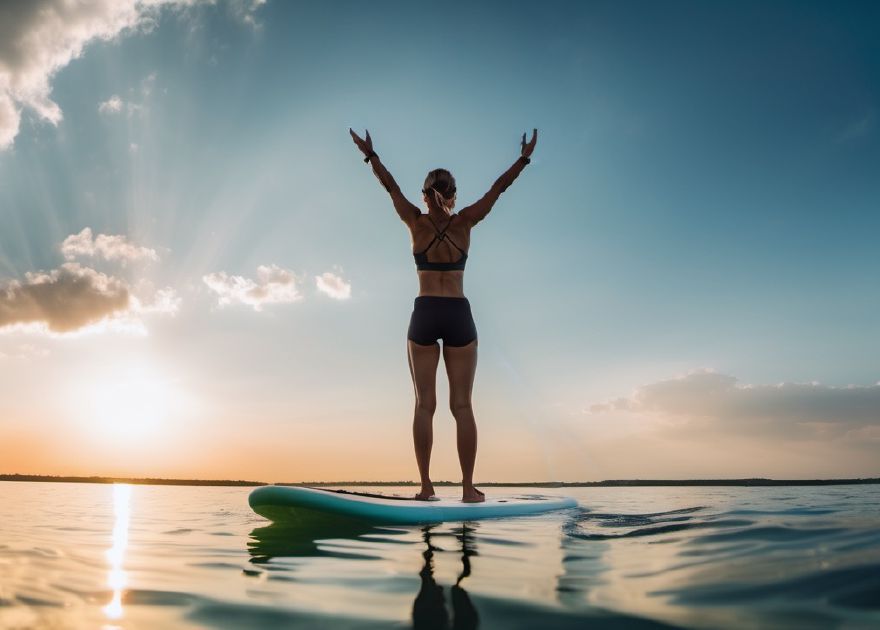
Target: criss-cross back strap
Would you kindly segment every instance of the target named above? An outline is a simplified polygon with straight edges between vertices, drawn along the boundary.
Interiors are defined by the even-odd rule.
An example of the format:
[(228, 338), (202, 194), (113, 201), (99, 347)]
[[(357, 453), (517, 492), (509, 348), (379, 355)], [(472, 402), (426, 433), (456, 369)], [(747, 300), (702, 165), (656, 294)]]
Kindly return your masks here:
[(435, 230), (435, 234), (433, 239), (421, 253), (425, 254), (438, 239), (441, 241), (446, 239), (463, 254), (464, 252), (446, 233), (452, 221), (457, 215), (453, 215), (449, 220), (447, 224), (442, 231), (439, 230), (433, 220), (429, 215), (428, 218)]

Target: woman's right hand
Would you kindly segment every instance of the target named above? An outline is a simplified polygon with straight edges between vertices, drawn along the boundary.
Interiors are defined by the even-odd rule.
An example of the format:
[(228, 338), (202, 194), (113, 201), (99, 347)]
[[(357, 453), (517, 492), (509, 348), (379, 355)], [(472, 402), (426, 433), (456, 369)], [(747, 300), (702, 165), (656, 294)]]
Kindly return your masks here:
[(526, 135), (524, 132), (521, 143), (522, 151), (521, 155), (525, 157), (530, 157), (535, 147), (537, 138), (537, 129), (533, 129), (533, 135), (530, 141), (526, 144)]
[(350, 133), (356, 145), (363, 153), (366, 156), (373, 152), (372, 140), (368, 130), (366, 130), (366, 138), (364, 139), (360, 137), (350, 128), (349, 129)]

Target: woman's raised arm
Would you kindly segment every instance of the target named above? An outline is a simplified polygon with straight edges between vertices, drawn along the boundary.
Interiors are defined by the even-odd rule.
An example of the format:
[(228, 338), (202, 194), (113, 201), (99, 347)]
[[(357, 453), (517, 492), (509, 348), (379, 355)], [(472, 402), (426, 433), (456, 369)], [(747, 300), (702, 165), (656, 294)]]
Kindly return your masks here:
[(458, 214), (472, 226), (486, 217), (501, 194), (509, 187), (522, 171), (528, 162), (536, 144), (537, 136), (537, 129), (533, 129), (533, 138), (526, 144), (524, 132), (521, 143), (521, 155), (495, 182), (490, 189), (481, 199), (459, 211)]
[(377, 178), (390, 195), (395, 209), (402, 220), (409, 226), (422, 214), (419, 208), (406, 199), (393, 177), (381, 162), (378, 156), (373, 149), (372, 140), (367, 129), (365, 140), (361, 138), (350, 128), (349, 130), (354, 142), (365, 155), (365, 161), (369, 161)]

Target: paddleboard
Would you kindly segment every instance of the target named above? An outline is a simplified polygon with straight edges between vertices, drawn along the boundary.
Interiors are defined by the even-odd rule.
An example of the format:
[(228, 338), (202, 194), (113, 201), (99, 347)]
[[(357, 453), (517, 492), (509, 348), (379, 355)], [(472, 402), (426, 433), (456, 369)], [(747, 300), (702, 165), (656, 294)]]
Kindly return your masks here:
[(574, 507), (578, 504), (573, 498), (541, 495), (528, 495), (488, 497), (482, 503), (465, 503), (458, 499), (443, 497), (436, 500), (424, 501), (405, 497), (298, 486), (263, 486), (252, 491), (249, 496), (249, 504), (256, 513), (274, 521), (296, 520), (317, 516), (332, 516), (374, 523), (401, 524), (437, 523), (441, 522), (527, 515)]

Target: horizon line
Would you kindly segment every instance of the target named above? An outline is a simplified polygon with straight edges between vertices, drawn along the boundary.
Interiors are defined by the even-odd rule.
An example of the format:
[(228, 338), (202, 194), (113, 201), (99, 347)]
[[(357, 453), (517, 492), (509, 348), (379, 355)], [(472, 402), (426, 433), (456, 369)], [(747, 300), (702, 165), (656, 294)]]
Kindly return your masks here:
[[(548, 488), (579, 487), (662, 486), (784, 486), (880, 484), (880, 477), (800, 479), (776, 479), (760, 477), (740, 478), (643, 479), (614, 479), (591, 481), (476, 482), (476, 485), (491, 487), (544, 487)], [(418, 486), (419, 482), (408, 480), (386, 481), (366, 481), (362, 480), (270, 482), (248, 480), (188, 479), (149, 477), (42, 475), (12, 473), (0, 475), (0, 481), (21, 482), (92, 483), (104, 484), (123, 483), (135, 485), (219, 486), (230, 486), (253, 487), (270, 485), (291, 486)], [(460, 482), (444, 480), (432, 482), (436, 486), (461, 486)]]

